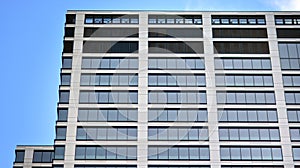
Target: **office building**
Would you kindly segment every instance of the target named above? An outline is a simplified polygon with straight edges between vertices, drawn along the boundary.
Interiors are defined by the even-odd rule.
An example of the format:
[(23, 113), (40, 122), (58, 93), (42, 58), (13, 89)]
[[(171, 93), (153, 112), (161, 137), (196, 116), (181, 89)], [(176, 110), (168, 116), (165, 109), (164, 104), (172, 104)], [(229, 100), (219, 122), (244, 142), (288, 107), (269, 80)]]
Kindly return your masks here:
[(56, 137), (52, 146), (17, 146), (14, 168), (166, 168), (218, 168), (245, 167), (259, 168), (266, 167), (289, 168), (300, 167), (300, 16), (300, 12), (240, 12), (126, 11), (89, 11), (71, 10), (66, 13), (64, 44), (62, 56), (61, 83), (59, 89), (59, 100), (57, 108)]

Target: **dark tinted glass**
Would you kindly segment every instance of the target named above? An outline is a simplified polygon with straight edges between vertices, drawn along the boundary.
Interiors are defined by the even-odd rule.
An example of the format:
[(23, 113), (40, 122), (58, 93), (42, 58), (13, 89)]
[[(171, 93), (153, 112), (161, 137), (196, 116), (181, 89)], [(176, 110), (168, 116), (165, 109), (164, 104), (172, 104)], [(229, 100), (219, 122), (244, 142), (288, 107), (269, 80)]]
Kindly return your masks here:
[(265, 29), (259, 29), (241, 28), (214, 28), (213, 31), (213, 37), (216, 38), (267, 38), (267, 30)]
[(204, 51), (203, 46), (203, 42), (191, 42), (187, 41), (183, 42), (174, 41), (166, 42), (160, 42), (150, 41), (148, 44), (149, 49), (149, 53), (203, 53)]
[[(298, 28), (299, 29), (295, 28), (278, 28), (276, 29), (277, 33), (277, 37), (280, 38), (300, 38), (300, 29)], [(299, 20), (300, 22), (300, 19)]]
[(66, 14), (66, 24), (75, 24), (76, 18), (76, 14)]
[(138, 37), (138, 28), (85, 28), (84, 31), (84, 37)]
[(216, 55), (217, 54), (269, 54), (269, 49), (268, 42), (214, 42), (214, 47)]
[(138, 42), (134, 41), (114, 41), (116, 42), (108, 41), (85, 41), (83, 45), (83, 52), (86, 53), (131, 53), (138, 52)]
[(183, 38), (202, 38), (203, 36), (203, 30), (200, 28), (149, 28), (149, 32), (148, 36), (151, 37), (166, 37)]
[(74, 37), (75, 28), (73, 27), (65, 27), (65, 37)]
[(73, 46), (74, 42), (72, 41), (64, 41), (64, 45), (63, 50), (64, 53), (73, 53)]

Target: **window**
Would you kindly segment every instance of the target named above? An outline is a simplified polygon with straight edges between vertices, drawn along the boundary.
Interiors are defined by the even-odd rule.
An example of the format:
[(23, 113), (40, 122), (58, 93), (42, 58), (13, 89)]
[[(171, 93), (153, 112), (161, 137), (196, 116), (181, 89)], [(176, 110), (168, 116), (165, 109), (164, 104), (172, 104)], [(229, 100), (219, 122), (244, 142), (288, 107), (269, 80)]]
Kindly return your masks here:
[(112, 141), (117, 140), (121, 141), (136, 140), (137, 138), (137, 128), (135, 127), (78, 127), (77, 130), (76, 140), (88, 140), (107, 141)]
[(61, 85), (64, 86), (70, 86), (71, 78), (71, 74), (61, 74)]
[(179, 41), (171, 41), (167, 42), (153, 41), (149, 41), (148, 44), (149, 49), (149, 53), (185, 53), (189, 54), (200, 53), (204, 53), (203, 42), (201, 41), (183, 41), (185, 42)]
[(64, 41), (63, 53), (73, 53), (73, 48), (74, 42), (72, 41)]
[(269, 54), (269, 49), (268, 42), (229, 42), (215, 41), (214, 44), (214, 49), (215, 49), (214, 53), (217, 54)]
[(205, 68), (204, 59), (200, 58), (149, 58), (148, 61), (148, 69), (178, 69), (176, 70), (181, 69), (196, 70), (204, 70)]
[(208, 160), (210, 159), (209, 152), (209, 148), (205, 146), (149, 146), (148, 149), (148, 160)]
[(55, 146), (54, 149), (54, 159), (59, 160), (63, 160), (64, 159), (65, 147), (63, 146)]
[(220, 151), (221, 157), (221, 161), (232, 160), (250, 160), (257, 161), (261, 160), (262, 161), (268, 161), (272, 160), (276, 161), (276, 160), (280, 161), (283, 159), (282, 154), (281, 148), (279, 147), (252, 147), (254, 146), (248, 147), (229, 147), (221, 146)]
[(15, 153), (15, 163), (23, 163), (24, 162), (25, 152), (24, 150), (16, 150)]
[(33, 163), (51, 163), (54, 155), (54, 152), (52, 151), (34, 151), (33, 158)]
[(235, 109), (219, 109), (218, 112), (219, 118), (219, 122), (278, 122), (277, 112), (276, 110), (268, 109), (243, 109), (239, 110)]
[(72, 67), (72, 58), (70, 57), (63, 57), (62, 60), (62, 68), (65, 69), (71, 69)]
[(285, 92), (286, 105), (287, 104), (300, 104), (300, 92)]
[(170, 141), (191, 141), (208, 140), (208, 129), (204, 127), (149, 127), (148, 130), (148, 140), (151, 141), (159, 141), (163, 140)]
[(298, 75), (283, 75), (283, 83), (285, 87), (299, 87), (300, 85), (300, 76)]
[(216, 58), (215, 61), (215, 69), (217, 70), (221, 69), (228, 70), (271, 70), (271, 63), (270, 59), (264, 58), (266, 59), (254, 58)]
[(78, 114), (78, 121), (83, 122), (127, 122), (133, 122), (137, 121), (138, 112), (137, 109), (123, 109), (119, 108), (121, 109), (79, 109)]
[(58, 113), (57, 111), (58, 115), (57, 121), (62, 121), (63, 122), (67, 121), (68, 115), (68, 109), (58, 109)]
[(75, 157), (76, 160), (136, 160), (137, 158), (137, 150), (136, 146), (76, 146)]
[(292, 147), (293, 155), (293, 157), (295, 161), (299, 161), (300, 159), (300, 148), (298, 147)]
[(178, 38), (203, 38), (203, 32), (202, 28), (149, 28), (148, 38), (149, 37), (163, 37), (163, 38), (167, 37)]
[(148, 19), (148, 23), (151, 24), (202, 24), (202, 16), (200, 15), (149, 15)]
[(236, 166), (221, 166), (221, 168), (285, 168), (282, 166), (276, 166), (278, 165), (272, 166), (267, 165), (261, 166), (250, 166), (244, 165), (238, 166), (240, 165)]
[(205, 75), (196, 74), (192, 75), (186, 74), (185, 75), (179, 74), (149, 74), (148, 77), (148, 86), (171, 86), (182, 87), (189, 86), (187, 87), (195, 86), (193, 87), (200, 86), (205, 86)]
[(74, 27), (65, 27), (65, 37), (74, 37), (75, 29)]
[(66, 14), (66, 24), (75, 24), (76, 18), (76, 14)]
[(86, 27), (84, 29), (84, 37), (138, 37), (139, 34), (138, 29), (139, 28), (106, 28), (102, 27), (98, 28)]
[(300, 141), (300, 128), (290, 128), (290, 133), (291, 141)]
[(280, 137), (279, 130), (278, 128), (221, 128), (223, 127), (219, 128), (219, 137), (220, 141), (280, 141)]
[(292, 70), (300, 69), (300, 43), (282, 43), (282, 42), (278, 44), (279, 46), (279, 54), (281, 62), (281, 69), (284, 70)]
[[(277, 33), (277, 37), (280, 38), (300, 38), (300, 29), (298, 28), (299, 29), (295, 28), (278, 28), (276, 29)], [(299, 20), (300, 22), (300, 17)]]
[(66, 138), (66, 134), (67, 128), (65, 127), (56, 127), (56, 140), (65, 140)]
[(288, 120), (291, 124), (292, 123), (300, 122), (300, 110), (296, 109), (289, 109), (287, 110)]
[(188, 91), (190, 92), (184, 91), (180, 92), (168, 91), (163, 91), (165, 92), (159, 91), (150, 91), (148, 94), (148, 100), (149, 104), (165, 104), (163, 103), (172, 104), (206, 104), (206, 93), (204, 92), (196, 92)]
[(254, 16), (248, 15), (229, 15), (231, 16), (223, 15), (212, 15), (212, 24), (214, 25), (223, 24), (228, 25), (226, 24), (239, 25), (266, 25), (265, 16), (259, 15), (252, 15)]
[(138, 84), (138, 78), (137, 74), (83, 74), (82, 73), (80, 82), (81, 86), (137, 86)]
[(138, 51), (138, 42), (136, 41), (84, 41), (83, 46), (83, 53), (137, 53)]
[(290, 15), (278, 15), (280, 16), (275, 16), (275, 24), (278, 25), (299, 25), (300, 23), (300, 16), (296, 15), (288, 16)]
[(213, 28), (213, 37), (216, 38), (267, 38), (267, 30), (263, 28)]
[(139, 15), (95, 15), (87, 14), (89, 15), (85, 15), (85, 24), (137, 24), (139, 23), (138, 16)]
[(69, 96), (70, 92), (68, 91), (60, 91), (59, 94), (59, 103), (69, 103)]
[(148, 165), (148, 168), (208, 168), (211, 166), (205, 165), (199, 165), (195, 166), (193, 165), (189, 166), (185, 165), (177, 165), (179, 166), (175, 165), (176, 166), (170, 165)]
[(64, 166), (62, 165), (52, 165), (52, 168), (64, 168)]
[(273, 80), (272, 75), (230, 75), (216, 74), (216, 86), (224, 86), (228, 87), (232, 86), (237, 87), (241, 86), (242, 87), (264, 86), (273, 86)]
[(217, 92), (217, 100), (218, 104), (275, 104), (275, 97), (274, 92), (234, 92), (231, 91), (227, 92)]
[(207, 110), (205, 109), (149, 109), (148, 112), (148, 121), (151, 122), (206, 122), (207, 120)]
[(158, 166), (154, 165), (148, 165), (149, 168), (209, 168), (210, 166), (203, 165), (205, 166), (199, 165), (195, 166), (191, 165), (192, 166), (180, 165), (175, 166), (167, 165), (156, 165)]
[(138, 102), (138, 96), (137, 91), (114, 91), (110, 92), (106, 91), (81, 91), (80, 94), (79, 99), (79, 103), (83, 104), (87, 103), (106, 104), (116, 104), (114, 103), (121, 104), (132, 104), (130, 103), (137, 104)]
[(298, 160), (296, 161), (300, 160), (300, 148), (298, 147), (293, 147), (293, 156), (294, 160)]
[(83, 58), (82, 61), (82, 69), (138, 69), (138, 59), (136, 58), (112, 58), (105, 57), (101, 58)]
[(132, 165), (75, 165), (75, 168), (135, 168), (138, 166)]

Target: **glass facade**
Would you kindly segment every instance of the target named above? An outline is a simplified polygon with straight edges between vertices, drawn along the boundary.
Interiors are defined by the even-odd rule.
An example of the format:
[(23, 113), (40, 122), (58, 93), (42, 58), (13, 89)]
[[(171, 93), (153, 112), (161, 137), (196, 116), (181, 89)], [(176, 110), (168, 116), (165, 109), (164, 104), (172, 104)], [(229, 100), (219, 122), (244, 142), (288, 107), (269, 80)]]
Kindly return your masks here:
[(133, 11), (68, 11), (65, 19), (64, 38), (62, 42), (62, 59), (59, 80), (56, 127), (54, 127), (55, 137), (53, 146), (17, 146), (13, 168), (29, 167), (38, 168), (185, 168), (267, 168), (300, 167), (300, 107), (300, 27), (300, 12), (201, 12), (191, 11), (187, 12)]
[(221, 160), (243, 160), (247, 161), (251, 160), (252, 161), (279, 161), (283, 159), (282, 154), (281, 148), (279, 147), (229, 147), (221, 146), (220, 152), (221, 158)]

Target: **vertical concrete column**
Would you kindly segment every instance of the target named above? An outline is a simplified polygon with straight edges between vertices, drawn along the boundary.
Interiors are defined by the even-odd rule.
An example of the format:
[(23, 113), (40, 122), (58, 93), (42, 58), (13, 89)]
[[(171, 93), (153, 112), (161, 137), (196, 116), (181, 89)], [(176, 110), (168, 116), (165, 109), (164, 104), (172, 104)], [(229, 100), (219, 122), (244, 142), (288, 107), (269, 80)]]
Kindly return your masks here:
[(79, 93), (80, 89), (80, 77), (81, 67), (82, 53), (83, 43), (84, 21), (84, 13), (80, 12), (79, 11), (76, 15), (75, 35), (74, 36), (74, 44), (72, 60), (71, 86), (69, 102), (68, 124), (67, 131), (65, 149), (65, 168), (73, 168), (74, 166), (75, 153), (76, 141), (77, 117), (78, 113)]
[(146, 168), (147, 166), (148, 136), (147, 129), (148, 131), (148, 13), (146, 12), (143, 12), (139, 13), (139, 71), (139, 75), (138, 80), (139, 78), (138, 91), (138, 107), (139, 105), (138, 114), (138, 143), (137, 147), (138, 151), (137, 150), (138, 160), (137, 167), (140, 168)]
[(278, 121), (280, 132), (281, 140), (281, 144), (283, 156), (283, 159), (284, 167), (289, 168), (290, 168), (294, 167), (293, 160), (291, 144), (289, 132), (289, 126), (288, 122), (286, 106), (285, 101), (284, 90), (282, 76), (280, 61), (278, 46), (278, 41), (276, 33), (276, 28), (274, 18), (274, 14), (269, 13), (266, 16), (267, 29), (270, 52), (271, 61), (272, 65), (272, 72), (274, 84), (274, 89), (275, 93), (277, 110), (278, 116)]
[(203, 20), (203, 30), (204, 48), (205, 66), (206, 84), (207, 104), (208, 116), (208, 120), (209, 138), (210, 158), (211, 168), (219, 168), (220, 166), (220, 149), (219, 145), (218, 128), (218, 115), (217, 111), (216, 92), (215, 81), (214, 58), (214, 51), (212, 35), (211, 21), (211, 17), (209, 12), (204, 12), (202, 16)]
[(32, 148), (27, 148), (25, 149), (24, 162), (24, 166), (22, 167), (27, 168), (32, 168), (32, 163), (33, 159), (34, 149)]

